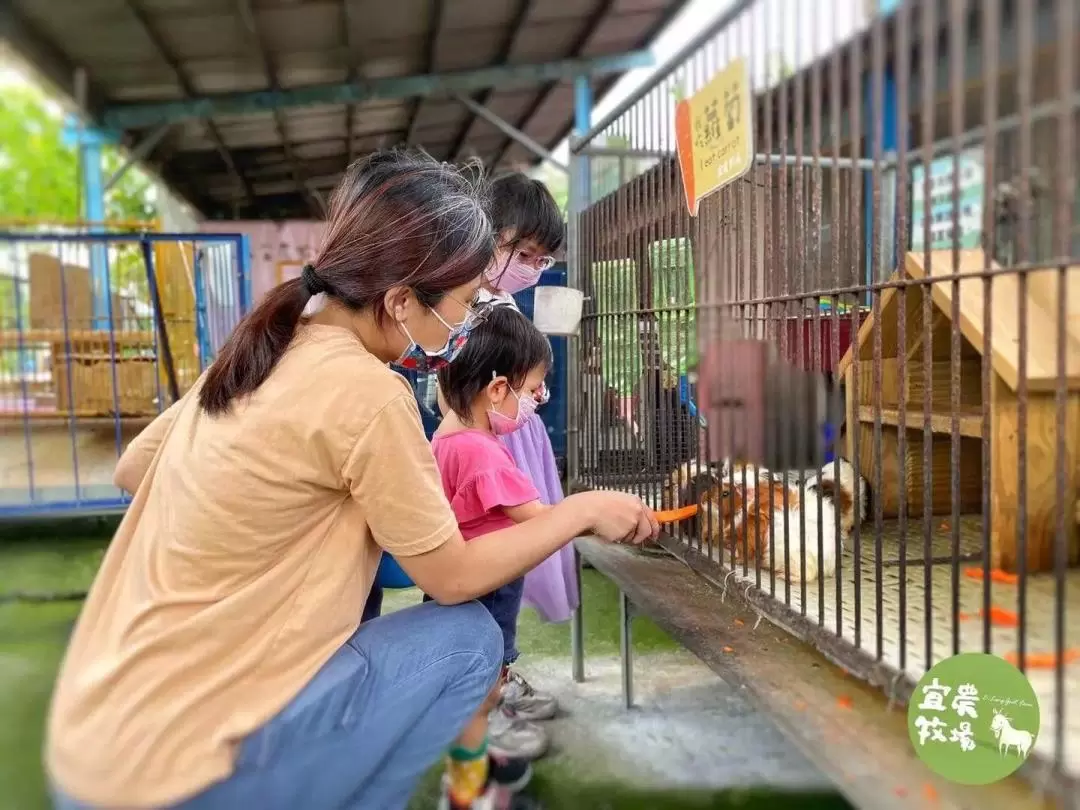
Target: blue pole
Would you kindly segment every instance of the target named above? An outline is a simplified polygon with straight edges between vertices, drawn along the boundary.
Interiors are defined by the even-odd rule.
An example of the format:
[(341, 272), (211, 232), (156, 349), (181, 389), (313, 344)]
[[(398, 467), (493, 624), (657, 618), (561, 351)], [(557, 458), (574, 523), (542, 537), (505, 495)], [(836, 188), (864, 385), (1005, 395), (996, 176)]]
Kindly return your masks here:
[[(101, 232), (106, 218), (104, 192), (104, 177), (102, 169), (102, 151), (100, 141), (93, 137), (94, 133), (85, 133), (91, 137), (84, 139), (82, 146), (82, 163), (85, 218), (92, 223), (91, 231)], [(104, 330), (109, 328), (111, 308), (107, 247), (103, 244), (96, 244), (91, 247), (90, 265), (93, 293), (93, 329)]]
[[(102, 162), (102, 147), (114, 143), (118, 140), (110, 133), (92, 129), (85, 129), (78, 119), (70, 116), (66, 122), (64, 137), (65, 144), (74, 146), (79, 150), (82, 176), (83, 204), (83, 217), (92, 224), (88, 231), (101, 234), (106, 219), (105, 202), (105, 181)], [(90, 265), (93, 294), (92, 329), (104, 330), (109, 328), (111, 308), (107, 245), (102, 241), (91, 245)]]
[[(882, 133), (882, 154), (896, 151), (898, 140), (897, 136), (898, 118), (898, 97), (894, 72), (891, 67), (886, 67), (883, 82), (881, 121)], [(875, 212), (872, 204), (873, 188), (873, 172), (864, 170), (864, 216), (865, 238), (865, 281), (867, 285), (875, 284), (880, 268), (873, 267), (873, 247), (875, 239), (881, 239), (881, 235), (875, 233)], [(873, 84), (867, 81), (864, 85), (864, 120), (868, 121), (873, 128), (876, 124), (873, 119)], [(883, 227), (892, 227), (895, 236), (896, 223), (894, 211), (894, 221), (890, 223), (883, 223)], [(873, 149), (874, 128), (869, 131), (870, 150)], [(896, 255), (882, 258), (895, 265)], [(894, 237), (894, 254), (897, 247)], [(870, 303), (869, 293), (866, 303)]]
[[(580, 76), (575, 79), (574, 86), (574, 127), (576, 135), (581, 136), (588, 132), (591, 126), (593, 98), (589, 77), (585, 76)], [(590, 172), (588, 156), (581, 156), (578, 161), (578, 176), (573, 178), (577, 185), (577, 200), (579, 204), (579, 210), (583, 209), (588, 205)]]

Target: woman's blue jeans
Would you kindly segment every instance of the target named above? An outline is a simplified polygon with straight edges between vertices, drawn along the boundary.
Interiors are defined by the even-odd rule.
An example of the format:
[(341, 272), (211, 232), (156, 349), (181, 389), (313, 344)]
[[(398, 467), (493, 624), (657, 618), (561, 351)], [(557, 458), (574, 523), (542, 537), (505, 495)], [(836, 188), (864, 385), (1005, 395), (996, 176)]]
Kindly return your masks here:
[[(241, 743), (233, 776), (176, 806), (174, 810), (234, 810), (242, 807), (263, 810), (396, 810), (405, 807), (419, 780), (444, 753), (493, 688), (503, 664), (502, 633), (488, 611), (476, 601), (446, 608), (429, 602), (365, 622), (292, 701), (279, 714)], [(58, 794), (54, 796), (56, 810), (94, 810)]]

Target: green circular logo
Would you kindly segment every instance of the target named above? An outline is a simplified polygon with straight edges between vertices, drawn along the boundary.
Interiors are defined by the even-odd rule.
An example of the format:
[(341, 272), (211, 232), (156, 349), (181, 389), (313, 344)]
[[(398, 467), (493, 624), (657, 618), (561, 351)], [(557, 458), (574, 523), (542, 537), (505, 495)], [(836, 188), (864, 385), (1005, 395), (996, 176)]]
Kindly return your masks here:
[(989, 784), (1008, 777), (1025, 761), (1032, 751), (1039, 732), (1040, 717), (1038, 700), (1028, 679), (1014, 666), (998, 656), (979, 653), (964, 653), (938, 662), (920, 679), (908, 707), (909, 734), (918, 757), (939, 775), (953, 782), (971, 785)]

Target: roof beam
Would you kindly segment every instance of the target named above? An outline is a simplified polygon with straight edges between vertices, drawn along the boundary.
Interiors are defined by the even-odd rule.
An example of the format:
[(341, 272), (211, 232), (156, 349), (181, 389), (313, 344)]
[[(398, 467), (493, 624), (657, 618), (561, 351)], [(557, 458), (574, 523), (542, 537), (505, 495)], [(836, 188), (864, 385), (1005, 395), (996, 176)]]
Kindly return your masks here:
[[(195, 98), (196, 94), (192, 83), (185, 70), (166, 43), (139, 0), (127, 0), (127, 5), (162, 58), (172, 70), (183, 93), (189, 99)], [(237, 168), (232, 156), (217, 127), (208, 115), (192, 116), (203, 119), (205, 130), (228, 171), (240, 184), (250, 203), (254, 204), (255, 195), (251, 184)], [(119, 129), (137, 129), (138, 125)]]
[[(603, 0), (589, 17), (583, 30), (571, 48), (571, 54), (576, 57), (580, 55), (603, 20), (612, 10), (615, 4), (615, 0)], [(558, 84), (557, 79), (546, 83), (545, 87), (538, 93), (536, 101), (527, 109), (525, 113), (516, 124), (516, 129), (524, 131), (530, 121), (543, 106)], [(492, 172), (496, 169), (510, 147), (515, 141), (508, 136), (500, 148), (495, 153), (491, 165)], [(652, 65), (637, 65), (633, 67), (648, 67)]]
[[(428, 0), (429, 23), (427, 40), (425, 46), (425, 73), (429, 75), (435, 71), (436, 50), (439, 32), (442, 26), (444, 7), (444, 0)], [(423, 98), (418, 96), (413, 102), (409, 115), (404, 142), (407, 146), (412, 144)]]
[(571, 80), (579, 76), (591, 76), (625, 72), (636, 68), (653, 66), (656, 60), (650, 50), (639, 50), (584, 59), (574, 59), (538, 64), (504, 65), (498, 67), (431, 75), (363, 80), (356, 82), (281, 90), (218, 94), (180, 101), (149, 103), (130, 103), (108, 107), (103, 114), (104, 125), (119, 129), (149, 127), (164, 123), (223, 115), (259, 114), (276, 109), (362, 102), (370, 100), (398, 99), (471, 92), (487, 88)]
[(565, 164), (558, 161), (549, 150), (526, 134), (515, 128), (497, 115), (466, 96), (459, 95), (455, 98), (472, 112), (474, 116), (481, 118), (489, 123), (505, 135), (524, 146), (540, 158), (547, 161), (565, 173), (569, 174), (569, 167)]
[[(16, 10), (10, 0), (0, 0), (0, 40), (6, 41), (39, 75), (63, 94), (78, 101), (78, 95), (75, 76), (78, 66), (54, 43), (39, 31)], [(85, 115), (95, 124), (100, 123), (100, 117), (104, 107), (104, 95), (90, 83), (86, 88), (85, 109), (79, 111)]]
[[(353, 0), (341, 0), (341, 8), (343, 44), (346, 52), (347, 70), (346, 78), (349, 83), (354, 83), (358, 80), (360, 59), (356, 56), (357, 48), (352, 38), (353, 11), (352, 6)], [(345, 123), (346, 170), (353, 162), (355, 155), (353, 136), (356, 109), (353, 103), (346, 104)]]
[[(281, 109), (276, 108), (272, 110), (276, 130), (298, 189), (307, 199), (312, 214), (317, 220), (325, 216), (325, 209), (321, 197), (315, 195), (309, 187), (304, 169), (294, 152), (289, 139)], [(266, 46), (259, 28), (250, 0), (237, 0), (236, 5), (238, 13), (252, 40), (263, 65), (270, 92), (281, 92), (276, 66)]]
[[(531, 0), (519, 0), (507, 36), (501, 44), (495, 61), (496, 65), (507, 63), (518, 35), (524, 26), (531, 7)], [(467, 117), (465, 122), (455, 138), (448, 158), (455, 162), (463, 147), (468, 134), (477, 117), (474, 113)], [(492, 88), (487, 88), (470, 99), (482, 107), (486, 107), (492, 93)]]

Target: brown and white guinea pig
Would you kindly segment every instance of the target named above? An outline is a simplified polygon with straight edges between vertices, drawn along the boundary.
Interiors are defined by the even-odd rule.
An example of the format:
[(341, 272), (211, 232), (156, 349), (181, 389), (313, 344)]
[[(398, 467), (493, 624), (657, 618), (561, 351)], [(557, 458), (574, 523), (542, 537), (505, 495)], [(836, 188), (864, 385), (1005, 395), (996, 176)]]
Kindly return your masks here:
[[(802, 487), (789, 477), (760, 468), (727, 463), (715, 466), (690, 462), (672, 474), (665, 491), (671, 501), (666, 508), (696, 503), (701, 508), (698, 516), (683, 525), (709, 543), (715, 542), (734, 552), (735, 559), (773, 570), (793, 583), (801, 580), (804, 555), (807, 582), (835, 575), (838, 540), (846, 540), (857, 520), (860, 524), (867, 514), (868, 488), (849, 462), (840, 460), (841, 474), (837, 483), (833, 462), (807, 478)], [(860, 482), (858, 504), (854, 492), (856, 480)], [(818, 547), (819, 531), (822, 539), (821, 554)], [(835, 530), (839, 512), (840, 534)]]

